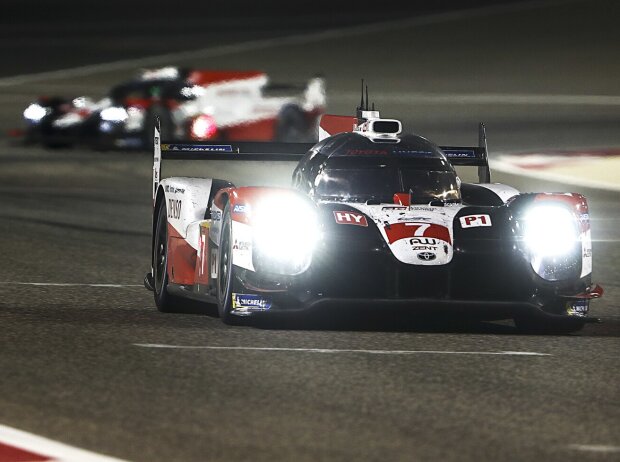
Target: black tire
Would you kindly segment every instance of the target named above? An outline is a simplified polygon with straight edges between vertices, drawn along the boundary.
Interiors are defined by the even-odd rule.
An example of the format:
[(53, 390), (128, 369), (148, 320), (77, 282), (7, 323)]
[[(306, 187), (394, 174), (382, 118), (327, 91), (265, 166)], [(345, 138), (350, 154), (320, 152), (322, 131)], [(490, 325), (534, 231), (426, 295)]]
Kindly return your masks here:
[(524, 334), (553, 335), (564, 335), (576, 332), (582, 329), (585, 325), (585, 321), (582, 319), (566, 316), (567, 317), (550, 318), (535, 316), (519, 316), (514, 318), (515, 325), (519, 331)]
[(221, 235), (218, 258), (218, 276), (217, 283), (218, 315), (225, 324), (239, 324), (240, 318), (231, 313), (232, 307), (232, 295), (234, 283), (234, 268), (232, 260), (232, 221), (229, 202), (224, 209), (223, 214)]
[(278, 120), (275, 136), (275, 141), (282, 142), (302, 142), (311, 141), (310, 130), (305, 115), (299, 107), (295, 106), (286, 106), (281, 111)]
[(153, 279), (155, 304), (160, 312), (179, 312), (183, 311), (184, 300), (168, 293), (167, 289), (168, 281), (167, 267), (168, 251), (167, 221), (165, 201), (162, 200), (159, 205), (155, 230), (155, 235), (153, 243)]

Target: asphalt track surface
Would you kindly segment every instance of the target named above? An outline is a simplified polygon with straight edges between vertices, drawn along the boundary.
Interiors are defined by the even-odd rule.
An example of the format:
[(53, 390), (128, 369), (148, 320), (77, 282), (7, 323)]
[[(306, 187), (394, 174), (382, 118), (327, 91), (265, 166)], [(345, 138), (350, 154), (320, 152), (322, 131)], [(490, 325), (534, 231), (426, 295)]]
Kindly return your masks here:
[[(593, 222), (595, 279), (607, 289), (603, 299), (593, 304), (592, 313), (604, 321), (572, 336), (520, 336), (510, 323), (422, 323), (407, 316), (388, 316), (382, 313), (341, 313), (252, 327), (228, 327), (209, 314), (159, 314), (140, 280), (150, 265), (150, 156), (136, 153), (98, 153), (85, 150), (54, 151), (16, 146), (4, 137), (0, 142), (0, 330), (0, 422), (89, 450), (135, 461), (264, 460), (614, 460), (620, 459), (619, 363), (620, 307), (620, 203), (618, 193), (583, 189), (497, 174), (493, 180), (515, 185), (524, 191), (577, 189), (589, 197)], [(320, 70), (326, 75), (331, 112), (349, 114), (357, 101), (358, 77), (369, 80), (371, 96), (387, 116), (400, 117), (406, 126), (442, 143), (474, 143), (477, 120), (486, 120), (491, 150), (496, 153), (549, 147), (620, 146), (620, 104), (601, 104), (592, 94), (619, 98), (618, 7), (610, 1), (557, 3), (535, 8), (503, 10), (376, 27), (363, 34), (340, 31), (323, 40), (304, 38), (218, 54), (190, 57), (193, 66), (265, 69), (280, 80), (301, 80)], [(0, 128), (10, 128), (31, 96), (49, 92), (97, 94), (132, 71), (130, 67), (85, 75), (68, 72), (55, 78), (27, 79), (0, 86)], [(286, 183), (290, 165), (227, 166), (220, 163), (198, 166), (206, 176), (230, 177), (241, 183)], [(154, 345), (209, 347), (192, 349), (158, 348)], [(538, 95), (540, 104), (524, 103), (527, 95)]]

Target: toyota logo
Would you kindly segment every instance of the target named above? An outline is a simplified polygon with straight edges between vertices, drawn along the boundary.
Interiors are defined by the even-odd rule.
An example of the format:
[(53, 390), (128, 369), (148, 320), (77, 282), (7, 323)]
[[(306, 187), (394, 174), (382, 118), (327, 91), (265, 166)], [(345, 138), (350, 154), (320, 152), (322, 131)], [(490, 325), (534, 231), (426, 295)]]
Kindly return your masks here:
[(435, 259), (436, 257), (435, 253), (429, 252), (421, 252), (417, 255), (419, 259), (426, 261), (430, 261)]

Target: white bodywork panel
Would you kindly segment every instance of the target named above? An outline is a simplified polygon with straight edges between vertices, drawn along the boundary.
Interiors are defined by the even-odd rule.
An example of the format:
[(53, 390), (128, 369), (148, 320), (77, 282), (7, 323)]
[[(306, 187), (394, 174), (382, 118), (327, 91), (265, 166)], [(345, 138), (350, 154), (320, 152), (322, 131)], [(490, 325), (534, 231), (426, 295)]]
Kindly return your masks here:
[(477, 185), (485, 188), (493, 192), (505, 203), (510, 199), (515, 196), (519, 194), (519, 191), (513, 187), (506, 185), (498, 183), (479, 183)]
[(239, 222), (232, 220), (232, 241), (233, 239), (232, 250), (233, 264), (240, 267), (253, 271), (254, 269), (252, 259), (252, 246), (253, 238), (252, 227), (244, 223)]
[[(448, 205), (441, 207), (436, 207), (424, 205), (415, 205), (410, 207), (385, 204), (377, 205), (369, 205), (357, 203), (347, 203), (345, 204), (360, 211), (374, 221), (393, 254), (401, 262), (414, 265), (434, 266), (448, 264), (453, 258), (453, 227), (454, 217), (464, 207), (460, 205)], [(420, 254), (429, 252), (435, 254), (432, 259), (421, 259)], [(394, 240), (394, 233), (400, 235), (399, 229), (405, 229), (403, 237)], [(445, 238), (438, 237), (445, 232)], [(389, 243), (391, 234), (393, 242)]]
[(199, 248), (200, 238), (199, 240), (200, 233), (199, 224), (204, 218), (207, 207), (212, 184), (212, 180), (210, 179), (183, 177), (171, 177), (161, 181), (160, 186), (164, 192), (168, 223), (195, 249)]
[(592, 273), (592, 248), (591, 231), (588, 225), (588, 229), (584, 232), (580, 236), (582, 244), (582, 266), (581, 277), (583, 277), (591, 273)]

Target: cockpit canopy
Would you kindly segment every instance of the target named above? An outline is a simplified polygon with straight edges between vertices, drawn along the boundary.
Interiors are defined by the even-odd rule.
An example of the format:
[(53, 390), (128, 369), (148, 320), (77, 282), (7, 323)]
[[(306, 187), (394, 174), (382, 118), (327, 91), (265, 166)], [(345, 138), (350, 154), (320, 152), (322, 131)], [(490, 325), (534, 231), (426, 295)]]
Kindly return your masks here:
[(337, 200), (353, 202), (377, 201), (391, 204), (395, 193), (410, 193), (412, 204), (427, 204), (433, 201), (452, 202), (461, 202), (460, 183), (453, 167), (439, 148), (421, 136), (409, 135), (402, 136), (395, 142), (377, 142), (355, 133), (343, 133), (327, 139), (317, 145), (303, 158), (293, 175), (294, 185), (317, 200)]

